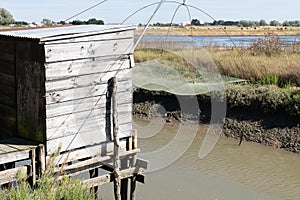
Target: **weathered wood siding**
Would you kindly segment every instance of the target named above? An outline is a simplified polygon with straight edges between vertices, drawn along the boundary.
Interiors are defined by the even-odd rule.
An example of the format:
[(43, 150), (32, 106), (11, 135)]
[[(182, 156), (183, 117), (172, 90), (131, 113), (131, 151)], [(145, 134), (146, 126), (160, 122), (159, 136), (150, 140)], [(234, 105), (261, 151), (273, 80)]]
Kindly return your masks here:
[(42, 143), (46, 142), (46, 138), (45, 133), (46, 129), (45, 102), (45, 80), (44, 57), (44, 50), (42, 45), (40, 45), (38, 40), (20, 39), (16, 39), (15, 43), (16, 57), (16, 75), (17, 91), (16, 95), (17, 97), (17, 126), (18, 128), (17, 135), (24, 138), (37, 141)]
[(133, 30), (122, 32), (76, 38), (65, 40), (47, 42), (45, 45), (45, 69), (46, 109), (47, 149), (48, 153), (54, 151), (60, 146), (62, 151), (74, 149), (86, 146), (109, 142), (112, 142), (111, 107), (111, 99), (109, 92), (109, 83), (111, 78), (115, 76), (118, 78), (117, 90), (118, 108), (118, 114), (121, 138), (130, 136), (132, 131), (132, 95), (131, 64), (129, 56), (132, 52), (133, 40)]
[(0, 139), (5, 139), (11, 137), (15, 135), (17, 130), (16, 121), (16, 100), (15, 77), (15, 56), (14, 39), (9, 37), (1, 36), (0, 39)]

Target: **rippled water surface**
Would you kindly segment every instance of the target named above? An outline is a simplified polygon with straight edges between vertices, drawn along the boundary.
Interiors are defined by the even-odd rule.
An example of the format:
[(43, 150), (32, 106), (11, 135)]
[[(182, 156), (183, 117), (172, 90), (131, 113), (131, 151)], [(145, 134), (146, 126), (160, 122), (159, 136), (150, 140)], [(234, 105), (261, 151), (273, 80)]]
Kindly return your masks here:
[[(244, 142), (240, 147), (237, 140), (221, 137), (217, 144), (211, 153), (203, 159), (199, 159), (198, 155), (202, 142), (207, 130), (207, 125), (199, 128), (198, 134), (189, 148), (180, 158), (171, 165), (163, 169), (156, 172), (147, 173), (147, 185), (138, 185), (138, 190), (137, 199), (151, 200), (154, 199), (171, 199), (175, 200), (190, 199), (211, 199), (215, 200), (254, 199), (268, 200), (279, 199), (300, 199), (300, 155), (291, 153), (257, 144)], [(163, 147), (173, 139), (178, 129), (176, 126), (166, 126), (161, 132), (150, 138), (144, 139), (139, 139), (139, 146), (143, 152), (151, 152)], [(101, 190), (104, 199), (111, 199), (111, 186), (105, 186)], [(136, 127), (140, 132), (145, 130), (151, 132), (151, 129), (144, 129), (143, 126), (147, 125), (148, 122), (136, 121), (139, 126)], [(154, 158), (151, 163), (156, 162)], [(160, 160), (165, 158), (157, 158)]]

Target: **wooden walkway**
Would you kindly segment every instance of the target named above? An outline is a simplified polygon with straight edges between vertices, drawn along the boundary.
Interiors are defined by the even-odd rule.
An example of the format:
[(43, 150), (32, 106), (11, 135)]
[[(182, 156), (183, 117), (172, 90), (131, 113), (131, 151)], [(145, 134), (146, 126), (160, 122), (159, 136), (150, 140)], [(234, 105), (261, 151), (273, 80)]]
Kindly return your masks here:
[[(0, 185), (7, 184), (16, 181), (16, 175), (18, 171), (28, 176), (31, 184), (34, 185), (39, 174), (46, 170), (46, 166), (53, 162), (56, 164), (55, 173), (58, 179), (66, 175), (73, 177), (73, 176), (84, 173), (89, 172), (90, 176), (87, 180), (82, 180), (82, 183), (93, 189), (95, 196), (97, 196), (98, 186), (118, 180), (120, 181), (120, 194), (122, 200), (135, 199), (135, 190), (137, 182), (145, 183), (144, 169), (148, 168), (148, 162), (137, 158), (137, 154), (141, 151), (137, 147), (137, 134), (135, 131), (132, 137), (123, 138), (119, 142), (120, 151), (118, 156), (120, 165), (118, 173), (116, 174), (114, 165), (115, 159), (114, 150), (115, 146), (114, 142), (103, 144), (99, 144), (61, 153), (55, 156), (46, 156), (44, 145), (38, 144), (38, 143), (16, 137), (5, 140), (0, 140)], [(15, 168), (15, 163), (26, 160), (26, 166), (25, 164)], [(103, 175), (98, 176), (98, 170), (101, 169), (107, 172)]]

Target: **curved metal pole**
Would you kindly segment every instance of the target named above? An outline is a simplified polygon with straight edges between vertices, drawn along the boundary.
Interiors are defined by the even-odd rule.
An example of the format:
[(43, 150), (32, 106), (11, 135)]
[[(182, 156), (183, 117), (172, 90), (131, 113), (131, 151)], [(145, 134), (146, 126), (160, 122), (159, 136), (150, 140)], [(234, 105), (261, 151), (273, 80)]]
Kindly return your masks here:
[(150, 23), (155, 16), (158, 11), (164, 2), (166, 0), (161, 0), (159, 4), (156, 9), (152, 15), (149, 19), (146, 26), (139, 37), (132, 49), (134, 50), (137, 46), (141, 40), (146, 31), (150, 24)]

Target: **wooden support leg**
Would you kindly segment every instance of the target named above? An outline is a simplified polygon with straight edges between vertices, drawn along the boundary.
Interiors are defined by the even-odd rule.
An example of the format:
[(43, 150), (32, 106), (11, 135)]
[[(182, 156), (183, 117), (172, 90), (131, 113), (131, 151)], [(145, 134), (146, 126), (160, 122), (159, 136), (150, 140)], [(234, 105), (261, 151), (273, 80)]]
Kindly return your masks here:
[[(137, 177), (134, 175), (131, 179), (131, 187), (130, 196), (130, 200), (135, 200), (136, 198), (136, 187)], [(135, 130), (133, 131), (132, 142), (132, 147), (133, 149), (137, 149), (138, 148), (137, 145), (137, 137), (138, 139), (137, 131)], [(132, 165), (134, 166), (136, 163), (137, 156), (135, 154), (133, 157)]]
[[(98, 199), (98, 186), (95, 186), (91, 188), (90, 192), (93, 194), (94, 198), (94, 199)], [(89, 171), (90, 177), (91, 178), (99, 177), (98, 176), (98, 169), (99, 168), (95, 169)]]
[(128, 200), (128, 179), (122, 179), (121, 182), (121, 200)]
[(32, 183), (30, 183), (32, 187), (34, 187), (36, 183), (36, 149), (32, 149), (30, 152), (31, 160), (31, 180), (30, 182)]
[(136, 176), (133, 176), (131, 179), (131, 187), (130, 196), (130, 200), (135, 200), (136, 198)]
[(46, 161), (45, 146), (41, 144), (40, 146), (39, 144), (38, 151), (38, 172), (40, 175), (45, 171), (46, 167)]
[[(128, 200), (128, 196), (129, 182), (129, 178), (126, 178), (121, 180), (121, 200)], [(128, 168), (133, 166), (132, 158), (133, 157), (129, 156), (124, 158), (121, 160), (121, 169), (128, 169)], [(128, 137), (126, 140), (126, 150), (128, 151), (132, 150), (132, 137)]]

